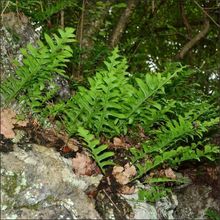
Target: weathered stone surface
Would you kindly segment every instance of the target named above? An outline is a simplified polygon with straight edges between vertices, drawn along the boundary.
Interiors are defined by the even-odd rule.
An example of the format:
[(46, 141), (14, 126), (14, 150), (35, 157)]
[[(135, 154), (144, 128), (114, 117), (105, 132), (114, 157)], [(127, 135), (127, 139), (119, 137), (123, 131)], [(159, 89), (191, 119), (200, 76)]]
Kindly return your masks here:
[(60, 154), (51, 148), (38, 145), (32, 145), (27, 148), (23, 147), (18, 147), (19, 138), (14, 140), (14, 151), (1, 154), (1, 219), (69, 219), (88, 218), (125, 219), (204, 219), (207, 208), (213, 208), (219, 211), (219, 200), (210, 194), (212, 188), (205, 185), (200, 185), (192, 184), (184, 188), (177, 190), (174, 195), (163, 198), (155, 204), (151, 204), (144, 202), (139, 202), (137, 193), (131, 195), (117, 196), (109, 192), (104, 193), (99, 192), (99, 196), (96, 199), (96, 207), (94, 201), (86, 195), (85, 191), (93, 186), (97, 187), (102, 176), (91, 177), (87, 176), (78, 177), (73, 173), (71, 165), (71, 159), (67, 159), (60, 156)]
[(164, 197), (160, 199), (160, 200), (156, 202), (156, 206), (157, 214), (158, 219), (175, 219), (174, 216), (174, 211), (178, 205), (178, 203), (177, 196), (173, 194), (168, 197)]
[(179, 204), (175, 212), (175, 218), (184, 219), (205, 219), (205, 214), (207, 209), (209, 208), (213, 208), (220, 212), (220, 197), (217, 199), (213, 198), (211, 194), (211, 190), (212, 190), (210, 186), (194, 184), (193, 185), (186, 187), (188, 188), (182, 189), (177, 194), (177, 196)]
[(123, 195), (124, 199), (125, 197), (127, 201), (131, 206), (133, 211), (133, 216), (130, 217), (133, 219), (157, 219), (157, 212), (155, 206), (151, 204), (144, 202), (140, 202), (138, 201), (138, 197), (137, 192), (136, 194), (128, 195)]
[(20, 61), (21, 61), (23, 56), (22, 55), (19, 50), (20, 48), (24, 47), (29, 43), (30, 43), (34, 44), (39, 37), (39, 33), (37, 33), (37, 32), (30, 23), (28, 19), (25, 15), (21, 14), (22, 15), (16, 13), (10, 12), (9, 13), (3, 14), (1, 16), (2, 25), (0, 29), (1, 39), (1, 75), (2, 79), (14, 73), (14, 68), (12, 64), (12, 61), (16, 58)]
[(13, 152), (1, 155), (1, 187), (2, 191), (1, 196), (1, 219), (65, 219), (88, 218), (101, 218), (95, 209), (92, 199), (91, 201), (84, 192), (91, 184), (98, 185), (101, 176), (93, 177), (78, 177), (73, 174), (71, 167), (71, 160), (63, 158), (56, 152), (52, 149), (37, 145), (33, 145), (32, 150), (26, 152), (22, 149), (15, 147)]

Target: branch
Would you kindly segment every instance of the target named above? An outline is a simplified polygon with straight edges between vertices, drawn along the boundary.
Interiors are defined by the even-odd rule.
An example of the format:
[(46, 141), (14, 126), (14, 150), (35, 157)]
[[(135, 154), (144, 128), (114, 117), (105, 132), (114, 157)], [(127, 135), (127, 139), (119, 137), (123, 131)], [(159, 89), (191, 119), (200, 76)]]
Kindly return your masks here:
[(119, 20), (116, 26), (110, 39), (110, 45), (111, 47), (115, 47), (118, 43), (119, 42), (122, 35), (126, 28), (127, 22), (128, 24), (129, 19), (133, 12), (139, 1), (137, 0), (128, 0), (127, 8), (124, 11), (121, 15)]
[(83, 62), (84, 62), (89, 59), (89, 58), (91, 54), (91, 50), (94, 46), (95, 41), (93, 37), (100, 29), (104, 24), (106, 16), (108, 15), (108, 12), (112, 2), (111, 0), (106, 0), (102, 10), (98, 11), (100, 12), (95, 14), (91, 13), (93, 12), (98, 9), (97, 8), (96, 1), (82, 0), (82, 9), (80, 21), (79, 21), (77, 26), (76, 37), (79, 43), (80, 52), (79, 55), (79, 60), (77, 70), (73, 68), (72, 71), (72, 75), (74, 75), (78, 77), (80, 77), (80, 75), (83, 71)]
[(205, 19), (204, 26), (204, 28), (195, 36), (188, 42), (184, 45), (184, 46), (176, 56), (177, 59), (183, 59), (183, 58), (190, 49), (192, 49), (195, 44), (203, 38), (205, 37), (205, 36), (208, 32), (210, 25), (209, 20), (207, 19)]
[(189, 23), (188, 18), (187, 18), (185, 13), (183, 0), (180, 0), (179, 4), (180, 2), (180, 11), (182, 18), (184, 24), (188, 33), (188, 37), (191, 38), (192, 38), (192, 29)]
[(60, 24), (62, 29), (64, 29), (64, 10), (61, 10), (60, 15), (61, 19), (60, 17), (61, 21), (60, 19), (61, 24)]
[(96, 10), (96, 1), (89, 1), (83, 0), (82, 3), (82, 12), (80, 22), (77, 29), (77, 39), (79, 40), (81, 49), (82, 48), (90, 49), (93, 47), (94, 43), (93, 37), (100, 29), (104, 23), (105, 19), (105, 18), (108, 14), (108, 11), (111, 4), (111, 0), (106, 0), (103, 9), (98, 13), (94, 15), (90, 12)]
[(219, 28), (220, 28), (220, 24), (217, 23), (206, 11), (205, 9), (204, 11), (204, 8), (200, 6), (198, 2), (196, 1), (193, 2), (203, 11), (203, 13), (208, 17), (209, 17), (210, 20)]

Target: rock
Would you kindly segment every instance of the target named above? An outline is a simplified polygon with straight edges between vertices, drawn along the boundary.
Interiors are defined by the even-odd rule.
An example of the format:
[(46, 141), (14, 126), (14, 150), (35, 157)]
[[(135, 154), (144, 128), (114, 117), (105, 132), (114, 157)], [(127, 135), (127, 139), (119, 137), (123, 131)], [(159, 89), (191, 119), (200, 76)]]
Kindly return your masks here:
[(97, 210), (100, 214), (103, 219), (113, 219), (122, 220), (132, 218), (133, 220), (133, 215), (132, 208), (124, 198), (117, 194), (107, 190), (104, 189), (99, 191), (96, 197), (96, 208)]
[(14, 72), (14, 68), (12, 64), (12, 62), (16, 57), (21, 63), (21, 61), (23, 57), (21, 53), (19, 51), (20, 48), (24, 47), (29, 43), (30, 43), (34, 44), (39, 37), (39, 32), (35, 31), (33, 27), (26, 16), (23, 14), (19, 14), (12, 12), (8, 12), (10, 13), (3, 14), (1, 15), (2, 23), (2, 27), (0, 28), (1, 38), (1, 61), (2, 66), (1, 71), (1, 80), (8, 76), (9, 75)]
[[(36, 42), (40, 39), (41, 31), (42, 27), (37, 27), (37, 24), (33, 25), (28, 17), (21, 13), (8, 12), (10, 13), (3, 13), (1, 16), (2, 26), (0, 27), (1, 41), (1, 51), (0, 55), (1, 61), (1, 67), (0, 72), (1, 76), (0, 83), (6, 79), (10, 76), (15, 74), (15, 66), (11, 63), (16, 59), (20, 63), (22, 63), (23, 56), (20, 51), (21, 48), (26, 48), (27, 45), (30, 44), (37, 46)], [(54, 74), (54, 80), (53, 78), (54, 83), (58, 86), (57, 99), (62, 100), (70, 98), (71, 94), (70, 93), (70, 89), (68, 81), (64, 77), (60, 75)], [(47, 89), (52, 89), (55, 87), (51, 85)], [(12, 106), (17, 109), (16, 103)], [(0, 101), (4, 102), (3, 96)]]
[(90, 177), (76, 177), (72, 171), (70, 159), (62, 158), (59, 153), (54, 151), (53, 149), (38, 145), (33, 145), (31, 151), (25, 151), (22, 149), (15, 146), (13, 152), (1, 155), (1, 187), (2, 191), (1, 196), (1, 219), (57, 219), (100, 218), (100, 217), (95, 208), (93, 200), (87, 197), (84, 191), (91, 185), (97, 186), (102, 176)]
[(133, 216), (130, 216), (130, 218), (135, 219), (157, 219), (157, 212), (155, 206), (151, 204), (144, 202), (142, 202), (138, 201), (138, 195), (136, 192), (135, 194), (129, 195), (123, 195), (123, 196), (132, 208), (133, 212)]
[(159, 220), (160, 219), (175, 219), (174, 216), (174, 211), (178, 205), (178, 203), (177, 196), (173, 194), (170, 196), (164, 197), (160, 199), (160, 200), (156, 202), (156, 207)]
[(178, 200), (179, 205), (178, 206), (174, 214), (175, 218), (182, 219), (204, 219), (205, 217), (206, 210), (209, 208), (213, 208), (219, 212), (220, 212), (220, 197), (216, 200), (211, 194), (212, 189), (210, 186), (204, 185), (193, 184), (184, 189), (180, 189), (182, 190), (176, 193)]

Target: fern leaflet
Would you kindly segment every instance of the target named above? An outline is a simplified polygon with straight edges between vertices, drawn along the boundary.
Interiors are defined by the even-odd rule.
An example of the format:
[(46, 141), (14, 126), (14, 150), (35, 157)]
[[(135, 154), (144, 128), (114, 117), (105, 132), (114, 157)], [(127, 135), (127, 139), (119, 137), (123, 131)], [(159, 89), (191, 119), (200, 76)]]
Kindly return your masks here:
[(82, 137), (87, 144), (87, 147), (91, 155), (98, 165), (104, 174), (105, 172), (104, 168), (109, 165), (114, 165), (113, 161), (109, 159), (115, 154), (113, 152), (107, 151), (105, 150), (109, 147), (106, 145), (100, 145), (100, 141), (97, 139), (95, 139), (94, 135), (90, 134), (88, 130), (84, 129), (83, 127), (79, 127), (78, 130), (79, 135)]

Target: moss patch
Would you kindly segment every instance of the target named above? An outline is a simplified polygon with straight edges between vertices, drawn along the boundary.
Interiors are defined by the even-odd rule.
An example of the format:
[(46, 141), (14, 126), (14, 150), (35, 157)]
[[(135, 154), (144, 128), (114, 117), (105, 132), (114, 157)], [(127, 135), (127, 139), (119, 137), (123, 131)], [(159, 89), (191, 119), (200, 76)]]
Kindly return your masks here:
[(2, 174), (3, 178), (2, 179), (2, 186), (1, 184), (2, 189), (9, 197), (13, 197), (19, 192), (27, 188), (26, 180), (24, 174), (24, 173), (5, 172), (4, 172)]

